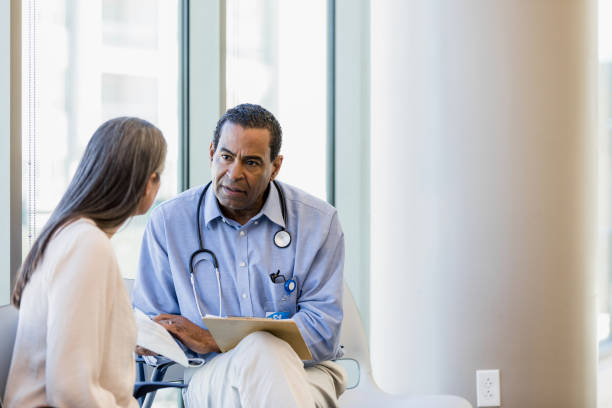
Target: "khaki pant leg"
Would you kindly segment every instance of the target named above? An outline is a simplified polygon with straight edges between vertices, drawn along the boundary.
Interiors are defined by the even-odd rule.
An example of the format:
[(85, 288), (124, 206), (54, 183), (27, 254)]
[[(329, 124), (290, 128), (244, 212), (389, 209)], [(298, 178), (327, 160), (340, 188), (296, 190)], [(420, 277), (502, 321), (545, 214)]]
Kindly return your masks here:
[(302, 362), (287, 343), (266, 332), (255, 332), (244, 338), (237, 347), (216, 357), (195, 371), (187, 388), (183, 393), (187, 408), (238, 408), (310, 408), (316, 406), (311, 393), (311, 387), (306, 375)]
[(310, 385), (316, 408), (329, 408), (338, 407), (338, 399), (345, 389), (348, 380), (346, 370), (340, 365), (331, 361), (326, 361), (319, 364), (309, 367), (305, 369), (307, 378)]

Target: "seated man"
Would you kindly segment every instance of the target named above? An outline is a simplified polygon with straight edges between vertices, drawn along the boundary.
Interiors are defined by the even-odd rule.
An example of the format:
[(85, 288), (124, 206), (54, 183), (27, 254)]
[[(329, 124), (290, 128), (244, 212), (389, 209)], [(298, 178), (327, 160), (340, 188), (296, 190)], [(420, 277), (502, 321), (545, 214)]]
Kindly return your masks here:
[[(227, 111), (217, 123), (210, 149), (212, 183), (191, 189), (157, 207), (151, 216), (144, 235), (138, 274), (133, 293), (133, 306), (154, 317), (189, 350), (207, 362), (195, 372), (184, 394), (186, 405), (194, 407), (334, 407), (345, 386), (347, 376), (341, 366), (330, 361), (341, 356), (339, 337), (343, 314), (342, 308), (344, 241), (336, 210), (331, 205), (292, 186), (274, 181), (282, 165), (280, 125), (271, 113), (257, 105), (243, 104)], [(254, 333), (244, 338), (237, 347), (222, 354), (200, 318), (205, 314), (216, 315), (291, 318), (296, 322), (313, 356), (313, 361), (302, 362), (287, 343), (265, 332)]]

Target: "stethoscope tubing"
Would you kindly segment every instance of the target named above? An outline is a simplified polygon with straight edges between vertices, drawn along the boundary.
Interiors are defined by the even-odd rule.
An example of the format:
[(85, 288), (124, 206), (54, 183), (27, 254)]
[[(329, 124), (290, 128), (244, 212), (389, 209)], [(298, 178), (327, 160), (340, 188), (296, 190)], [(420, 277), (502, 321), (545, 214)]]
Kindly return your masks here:
[[(195, 285), (195, 271), (193, 266), (193, 262), (196, 256), (202, 253), (206, 253), (210, 255), (212, 259), (217, 282), (219, 303), (219, 317), (222, 317), (222, 295), (220, 279), (219, 266), (217, 258), (213, 251), (204, 248), (200, 224), (200, 216), (202, 204), (207, 191), (212, 182), (208, 182), (201, 193), (198, 202), (196, 210), (196, 221), (199, 249), (193, 252), (190, 258), (189, 270), (190, 274), (190, 280), (196, 305), (201, 318), (205, 316), (202, 312)], [(280, 248), (285, 248), (289, 246), (291, 242), (291, 236), (286, 229), (287, 223), (287, 211), (285, 195), (279, 183), (273, 180), (272, 182), (277, 189), (280, 201), (282, 215), (285, 227), (275, 233), (273, 240), (276, 246)]]

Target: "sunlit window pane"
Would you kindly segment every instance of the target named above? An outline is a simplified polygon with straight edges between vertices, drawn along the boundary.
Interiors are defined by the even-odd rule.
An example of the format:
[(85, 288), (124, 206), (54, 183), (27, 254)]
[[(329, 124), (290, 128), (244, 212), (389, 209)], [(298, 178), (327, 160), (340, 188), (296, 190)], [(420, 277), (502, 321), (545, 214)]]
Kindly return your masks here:
[(124, 115), (124, 112), (133, 112), (132, 115), (147, 118), (154, 123), (158, 123), (158, 107), (156, 103), (150, 103), (159, 99), (157, 85), (157, 79), (131, 75), (125, 75), (102, 73), (102, 112), (104, 117), (115, 117)]
[(151, 0), (103, 0), (103, 44), (110, 46), (128, 47), (138, 49), (156, 49), (158, 44), (158, 32), (159, 6), (151, 6)]
[(227, 106), (231, 107), (244, 102), (260, 104), (275, 114), (283, 129), (283, 146), (281, 152), (284, 159), (279, 179), (295, 185), (321, 198), (326, 200), (327, 80), (327, 17), (325, 0), (302, 1), (296, 0), (227, 0)]
[[(138, 116), (151, 122), (162, 130), (168, 143), (168, 152), (158, 202), (176, 195), (178, 182), (179, 100), (179, 0), (23, 0), (23, 169), (23, 236), (22, 243), (24, 256), (65, 191), (87, 143), (93, 132), (104, 120), (119, 116)], [(138, 254), (146, 217), (136, 217), (127, 223), (112, 239), (123, 275), (131, 277), (135, 276)]]

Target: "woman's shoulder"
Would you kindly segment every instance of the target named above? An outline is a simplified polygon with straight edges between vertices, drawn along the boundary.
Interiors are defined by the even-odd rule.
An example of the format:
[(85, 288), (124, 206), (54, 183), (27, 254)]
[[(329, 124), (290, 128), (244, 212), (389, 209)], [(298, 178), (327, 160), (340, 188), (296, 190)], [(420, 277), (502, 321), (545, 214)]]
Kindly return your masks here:
[(75, 249), (83, 249), (85, 250), (105, 253), (112, 252), (112, 246), (109, 237), (91, 219), (82, 217), (78, 219), (71, 221), (59, 228), (49, 245), (52, 245), (61, 247), (68, 251)]
[(65, 236), (73, 236), (88, 237), (93, 239), (108, 240), (108, 238), (104, 232), (96, 225), (94, 221), (88, 218), (82, 217), (77, 219), (69, 221), (58, 229), (55, 235), (58, 237)]
[(112, 274), (100, 273), (100, 271), (118, 270), (117, 261), (109, 238), (91, 219), (81, 218), (64, 225), (55, 233), (46, 250), (41, 267), (46, 273), (47, 279), (54, 280), (59, 279), (69, 285), (71, 276), (80, 282), (87, 281), (91, 283), (97, 283), (110, 279)]

